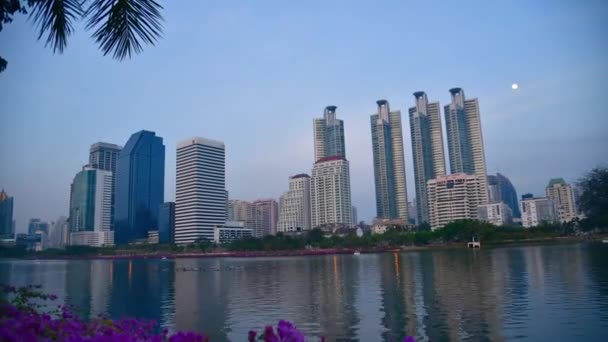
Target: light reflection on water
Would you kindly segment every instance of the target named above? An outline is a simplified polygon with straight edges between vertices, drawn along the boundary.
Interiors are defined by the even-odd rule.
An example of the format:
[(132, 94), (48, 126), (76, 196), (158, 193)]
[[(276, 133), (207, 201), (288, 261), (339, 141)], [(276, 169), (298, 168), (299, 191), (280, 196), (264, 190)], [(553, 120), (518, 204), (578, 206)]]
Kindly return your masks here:
[[(162, 326), (174, 330), (198, 330), (210, 334), (213, 341), (242, 340), (251, 328), (262, 330), (265, 325), (283, 318), (291, 320), (309, 335), (326, 335), (330, 340), (399, 341), (407, 334), (417, 336), (419, 340), (560, 340), (568, 338), (603, 341), (608, 339), (608, 246), (599, 244), (577, 244), (494, 248), (467, 250), (424, 251), (353, 256), (349, 255), (309, 257), (152, 260), (122, 260), (42, 261), (0, 260), (0, 282), (14, 285), (42, 284), (45, 291), (59, 295), (59, 300), (79, 308), (79, 313), (87, 318), (105, 312), (115, 318), (136, 317), (158, 320)], [(200, 268), (202, 271), (183, 271), (184, 268)]]

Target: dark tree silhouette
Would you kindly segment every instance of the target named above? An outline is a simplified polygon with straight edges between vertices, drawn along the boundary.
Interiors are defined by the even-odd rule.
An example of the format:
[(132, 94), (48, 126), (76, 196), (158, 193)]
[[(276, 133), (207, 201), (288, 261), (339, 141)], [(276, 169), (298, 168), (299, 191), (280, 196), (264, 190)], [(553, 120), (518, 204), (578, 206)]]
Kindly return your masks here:
[[(85, 30), (92, 31), (92, 37), (98, 45), (104, 55), (112, 54), (113, 58), (121, 60), (139, 53), (143, 50), (142, 44), (154, 45), (157, 39), (161, 36), (162, 30), (161, 23), (162, 19), (161, 12), (163, 8), (156, 0), (0, 0), (0, 32), (4, 25), (12, 22), (14, 14), (29, 14), (29, 18), (37, 28), (39, 40), (44, 39), (45, 45), (50, 47), (54, 53), (62, 53), (67, 45), (69, 36), (73, 33), (75, 22), (82, 20), (86, 22)], [(0, 72), (6, 69), (8, 62), (0, 56)]]
[(579, 208), (584, 212), (587, 219), (583, 221), (583, 226), (590, 228), (604, 228), (608, 227), (608, 168), (602, 168), (598, 167), (590, 171), (589, 173), (579, 180), (578, 184), (581, 194), (578, 203)]

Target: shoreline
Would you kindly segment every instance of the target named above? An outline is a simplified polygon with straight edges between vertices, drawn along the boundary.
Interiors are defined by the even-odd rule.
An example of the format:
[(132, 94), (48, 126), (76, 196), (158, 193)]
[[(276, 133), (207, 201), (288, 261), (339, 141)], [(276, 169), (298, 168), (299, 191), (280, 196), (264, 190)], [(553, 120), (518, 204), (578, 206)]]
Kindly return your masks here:
[[(197, 258), (252, 258), (275, 257), (317, 256), (326, 255), (340, 255), (353, 254), (356, 252), (363, 254), (436, 250), (459, 249), (467, 249), (466, 243), (450, 243), (448, 244), (436, 244), (420, 246), (413, 245), (359, 248), (308, 249), (300, 250), (256, 251), (196, 252), (176, 253), (159, 251), (155, 252), (140, 253), (136, 252), (132, 253), (122, 253), (103, 255), (104, 254), (92, 255), (34, 256), (29, 256), (13, 259), (28, 260), (105, 260), (136, 259), (174, 259)], [(541, 244), (563, 244), (583, 242), (601, 242), (603, 237), (550, 237), (521, 240), (507, 240), (482, 243), (482, 246), (499, 247), (521, 246)]]

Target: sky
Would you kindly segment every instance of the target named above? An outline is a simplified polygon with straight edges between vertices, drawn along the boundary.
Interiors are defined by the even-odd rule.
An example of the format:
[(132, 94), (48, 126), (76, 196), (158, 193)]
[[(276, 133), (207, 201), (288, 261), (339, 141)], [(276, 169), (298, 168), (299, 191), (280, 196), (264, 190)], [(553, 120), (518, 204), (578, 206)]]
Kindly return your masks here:
[[(312, 118), (321, 116), (326, 105), (337, 105), (337, 116), (345, 121), (347, 158), (350, 162), (352, 198), (361, 219), (369, 221), (376, 214), (369, 116), (376, 111), (376, 99), (388, 99), (392, 110), (402, 110), (409, 200), (414, 198), (414, 180), (407, 109), (414, 105), (413, 91), (424, 90), (430, 99), (447, 105), (452, 87), (463, 87), (467, 98), (479, 98), (488, 174), (500, 172), (510, 178), (519, 194), (529, 192), (541, 196), (550, 178), (561, 177), (572, 183), (593, 167), (608, 164), (608, 118), (605, 101), (608, 67), (608, 2), (602, 0), (502, 1), (304, 1), (252, 1), (211, 0), (205, 1), (165, 1), (163, 38), (142, 53), (122, 62), (104, 56), (80, 23), (63, 54), (55, 54), (37, 39), (36, 30), (25, 16), (19, 16), (0, 33), (0, 53), (10, 64), (0, 76), (0, 186), (14, 197), (17, 232), (25, 232), (28, 218), (38, 217), (50, 221), (68, 213), (70, 182), (87, 161), (90, 144), (101, 141), (124, 145), (132, 133), (143, 129), (155, 131), (166, 144), (165, 201), (175, 199), (175, 149), (178, 142), (196, 136), (225, 141), (227, 188), (232, 199), (278, 198), (288, 188), (288, 176), (311, 171), (313, 160)], [(516, 92), (511, 89), (512, 82), (520, 85)]]

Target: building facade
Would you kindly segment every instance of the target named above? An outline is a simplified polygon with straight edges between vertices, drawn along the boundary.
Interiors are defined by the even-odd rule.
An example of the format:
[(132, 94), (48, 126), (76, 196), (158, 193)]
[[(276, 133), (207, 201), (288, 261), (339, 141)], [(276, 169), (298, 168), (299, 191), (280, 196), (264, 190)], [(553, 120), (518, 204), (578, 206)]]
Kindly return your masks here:
[(166, 243), (174, 243), (175, 221), (175, 202), (166, 202), (161, 204), (159, 208), (158, 219), (158, 225), (159, 243), (165, 244)]
[(77, 173), (71, 185), (69, 229), (70, 231), (70, 244), (75, 245), (86, 245), (99, 246), (110, 243), (113, 239), (113, 233), (111, 229), (112, 197), (112, 172), (88, 167), (84, 167), (83, 170)]
[(413, 93), (416, 103), (414, 107), (409, 108), (409, 115), (413, 154), (417, 213), (416, 218), (416, 223), (430, 222), (428, 202), (427, 183), (430, 180), (446, 174), (444, 146), (441, 119), (440, 106), (439, 102), (433, 102), (429, 103), (427, 96), (423, 91)]
[(327, 106), (324, 111), (324, 118), (317, 118), (313, 120), (314, 140), (314, 152), (315, 162), (323, 158), (333, 156), (346, 156), (345, 148), (344, 125), (343, 121), (336, 118), (336, 106)]
[(567, 184), (563, 178), (557, 178), (555, 179), (551, 179), (545, 190), (547, 198), (553, 201), (556, 205), (558, 217), (561, 222), (570, 222), (576, 218), (577, 218), (578, 214), (575, 201), (573, 188), (568, 184)]
[(333, 156), (320, 159), (314, 164), (311, 180), (311, 215), (313, 228), (329, 225), (350, 225), (352, 221), (352, 211), (350, 187), (349, 162), (343, 157), (339, 156)]
[(0, 193), (0, 239), (10, 239), (14, 238), (15, 233), (13, 229), (13, 215), (14, 201), (13, 197), (9, 197), (7, 193), (3, 189)]
[(478, 219), (484, 222), (488, 222), (496, 226), (509, 225), (513, 223), (513, 217), (511, 208), (503, 202), (496, 203), (491, 203), (478, 206)]
[(485, 182), (485, 177), (482, 179), (475, 175), (470, 175), (462, 173), (443, 176), (431, 180), (427, 183), (429, 204), (430, 224), (432, 229), (440, 228), (453, 221), (461, 219), (478, 219), (478, 207), (486, 202), (487, 196)]
[(69, 227), (68, 218), (61, 216), (56, 221), (51, 223), (50, 228), (48, 239), (48, 248), (57, 248), (61, 249), (69, 245), (69, 233), (70, 235)]
[(407, 221), (408, 217), (408, 207), (405, 168), (401, 115), (400, 111), (391, 111), (387, 100), (377, 100), (377, 114), (371, 115), (370, 119), (374, 167), (376, 202), (376, 217), (380, 219), (401, 219)]
[(460, 88), (450, 88), (451, 98), (451, 103), (444, 107), (445, 113), (446, 129), (451, 173), (463, 173), (477, 176), (481, 181), (484, 190), (482, 195), (484, 204), (488, 202), (487, 193), (487, 180), (485, 155), (478, 99), (465, 99), (464, 91)]
[(310, 176), (306, 174), (298, 174), (289, 178), (289, 190), (280, 197), (279, 206), (279, 216), (277, 226), (277, 232), (291, 232), (306, 231), (311, 229), (311, 219)]
[(164, 183), (165, 149), (162, 138), (157, 136), (154, 132), (146, 131), (141, 131), (132, 135), (120, 153), (116, 164), (115, 187), (114, 223), (116, 244), (127, 244), (139, 240), (147, 240), (148, 230), (156, 230), (158, 225), (158, 208), (164, 201)]
[(49, 225), (47, 222), (37, 218), (33, 218), (29, 220), (28, 225), (28, 234), (34, 234), (38, 231), (43, 231), (46, 235), (49, 231)]
[(214, 227), (223, 225), (226, 221), (225, 153), (225, 146), (223, 142), (197, 137), (182, 141), (177, 147), (177, 153), (175, 219), (175, 244), (190, 244), (202, 238), (210, 241), (214, 239)]
[(110, 171), (113, 177), (112, 182), (112, 203), (111, 224), (112, 230), (114, 227), (114, 216), (115, 194), (115, 186), (116, 166), (118, 158), (122, 149), (122, 147), (118, 145), (102, 142), (98, 142), (90, 146), (89, 161), (89, 167), (108, 171)]
[(495, 175), (487, 175), (488, 187), (488, 203), (497, 203), (502, 202), (509, 206), (512, 211), (514, 217), (521, 217), (519, 206), (517, 193), (511, 181), (505, 176), (499, 173)]
[(216, 226), (214, 229), (214, 242), (221, 244), (230, 243), (241, 239), (248, 238), (253, 236), (253, 230), (250, 228), (246, 228), (243, 222), (227, 221), (224, 225), (220, 226)]
[(354, 206), (352, 206), (352, 211), (351, 209), (352, 215), (352, 225), (353, 227), (357, 225), (358, 225), (359, 221), (358, 222), (358, 217), (357, 208)]
[(272, 199), (258, 199), (252, 203), (254, 210), (254, 217), (253, 236), (259, 238), (268, 235), (275, 235), (277, 231), (278, 215), (278, 204), (276, 200)]
[(556, 207), (554, 202), (547, 198), (536, 198), (529, 194), (523, 195), (520, 202), (521, 220), (523, 227), (528, 228), (536, 226), (543, 223), (552, 223), (557, 222), (558, 218)]

